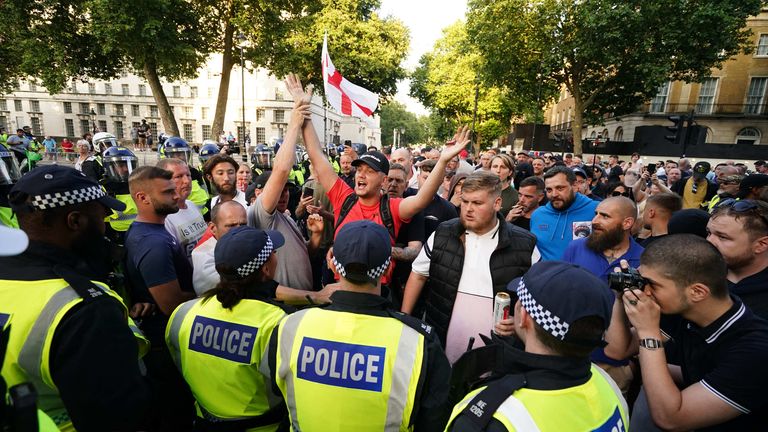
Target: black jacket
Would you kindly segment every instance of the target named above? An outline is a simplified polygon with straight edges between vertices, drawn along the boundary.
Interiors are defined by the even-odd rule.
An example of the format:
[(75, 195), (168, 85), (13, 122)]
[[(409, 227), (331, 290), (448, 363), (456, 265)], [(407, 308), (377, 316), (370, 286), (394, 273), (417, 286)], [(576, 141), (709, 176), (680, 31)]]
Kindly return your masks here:
[[(458, 218), (440, 224), (437, 228), (431, 250), (427, 250), (430, 261), (429, 279), (426, 285), (426, 322), (434, 327), (444, 347), (451, 315), (456, 298), (464, 261), (464, 234), (466, 230)], [(506, 286), (513, 279), (521, 276), (531, 267), (531, 256), (536, 243), (536, 236), (505, 221), (501, 216), (497, 215), (499, 222), (499, 241), (496, 250), (492, 253), (489, 265), (493, 282), (493, 292), (506, 291)], [(513, 305), (517, 298), (515, 292), (511, 292)]]

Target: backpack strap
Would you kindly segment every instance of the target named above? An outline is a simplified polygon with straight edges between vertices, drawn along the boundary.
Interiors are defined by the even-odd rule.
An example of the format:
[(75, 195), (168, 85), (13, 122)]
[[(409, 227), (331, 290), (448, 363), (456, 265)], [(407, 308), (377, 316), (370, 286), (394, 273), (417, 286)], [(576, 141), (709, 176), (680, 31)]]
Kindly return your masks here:
[(388, 229), (391, 238), (393, 242), (396, 240), (396, 237), (394, 221), (391, 211), (389, 198), (387, 194), (382, 194), (380, 201), (380, 211), (383, 225)]
[(341, 208), (339, 216), (336, 221), (335, 227), (338, 228), (349, 213), (354, 205), (357, 203), (358, 199), (357, 195), (353, 191), (353, 193), (347, 196), (344, 201)]
[(518, 390), (525, 387), (527, 382), (524, 374), (517, 374), (515, 375), (508, 375), (501, 379), (493, 382), (475, 396), (455, 419), (452, 426), (449, 427), (450, 430), (475, 432), (485, 430), (493, 418), (493, 415), (509, 396)]

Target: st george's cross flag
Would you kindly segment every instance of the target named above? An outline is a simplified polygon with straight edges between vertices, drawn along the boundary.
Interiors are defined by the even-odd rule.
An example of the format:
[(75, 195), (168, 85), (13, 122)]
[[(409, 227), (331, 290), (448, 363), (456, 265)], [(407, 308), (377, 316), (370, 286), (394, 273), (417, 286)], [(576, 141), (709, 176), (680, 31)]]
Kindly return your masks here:
[(343, 78), (339, 71), (336, 70), (329, 56), (327, 45), (327, 33), (324, 37), (322, 53), (322, 68), (325, 94), (328, 102), (336, 111), (342, 114), (369, 120), (377, 107), (379, 99), (378, 95)]

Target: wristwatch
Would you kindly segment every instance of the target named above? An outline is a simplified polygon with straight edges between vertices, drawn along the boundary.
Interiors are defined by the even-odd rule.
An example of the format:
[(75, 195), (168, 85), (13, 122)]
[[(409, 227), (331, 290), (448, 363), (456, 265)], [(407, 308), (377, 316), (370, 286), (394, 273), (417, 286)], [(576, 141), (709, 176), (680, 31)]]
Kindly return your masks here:
[(660, 349), (658, 348), (663, 348), (663, 344), (662, 340), (653, 338), (644, 338), (639, 340), (639, 345), (644, 348), (651, 350)]

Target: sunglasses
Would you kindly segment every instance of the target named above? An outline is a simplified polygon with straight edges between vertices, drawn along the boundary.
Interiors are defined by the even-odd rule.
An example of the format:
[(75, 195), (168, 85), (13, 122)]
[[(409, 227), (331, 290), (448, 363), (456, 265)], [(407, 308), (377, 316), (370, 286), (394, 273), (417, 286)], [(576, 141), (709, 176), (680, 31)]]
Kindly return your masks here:
[(726, 207), (730, 207), (734, 212), (743, 213), (756, 210), (756, 213), (760, 216), (764, 223), (768, 226), (768, 213), (766, 212), (767, 208), (759, 205), (755, 200), (741, 200), (733, 198), (729, 198), (719, 203), (715, 208)]
[(613, 197), (617, 197), (620, 196), (629, 197), (629, 192), (621, 192), (615, 191), (611, 193), (612, 198)]

